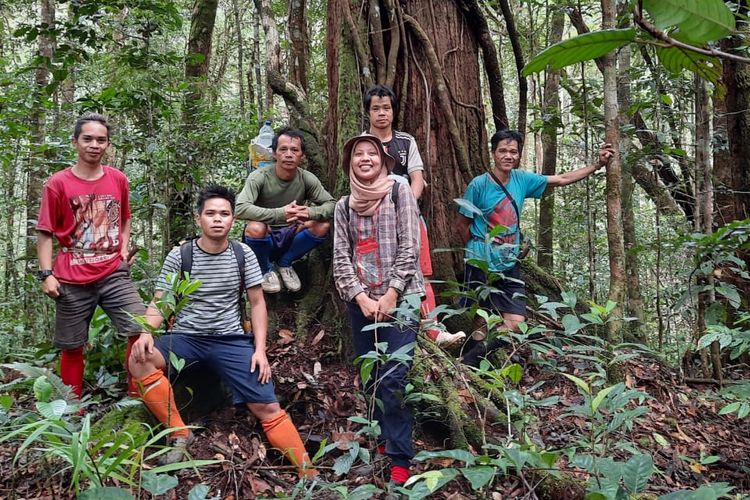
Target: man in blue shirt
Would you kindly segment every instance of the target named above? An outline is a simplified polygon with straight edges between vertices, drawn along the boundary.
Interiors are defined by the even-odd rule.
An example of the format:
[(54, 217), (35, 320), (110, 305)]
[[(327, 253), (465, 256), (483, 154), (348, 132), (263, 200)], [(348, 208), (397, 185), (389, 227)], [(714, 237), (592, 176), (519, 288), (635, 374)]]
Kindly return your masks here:
[[(525, 198), (541, 198), (547, 187), (563, 186), (580, 181), (608, 163), (614, 153), (612, 146), (607, 143), (600, 148), (597, 163), (558, 175), (545, 176), (517, 169), (520, 159), (522, 137), (516, 130), (505, 130), (497, 131), (491, 138), (491, 149), (494, 166), (492, 170), (473, 179), (467, 188), (463, 198), (467, 203), (461, 203), (457, 223), (459, 234), (465, 245), (465, 266), (464, 283), (468, 289), (473, 290), (490, 283), (496, 290), (479, 303), (482, 307), (502, 316), (505, 328), (513, 331), (526, 317), (525, 285), (520, 278), (520, 265), (518, 257), (521, 242), (520, 219)], [(486, 355), (487, 351), (502, 345), (502, 340), (489, 345), (479, 343), (464, 354), (464, 363), (478, 365), (479, 357)], [(473, 339), (479, 341), (486, 337), (486, 326), (481, 318), (477, 318)], [(491, 279), (479, 268), (468, 263), (473, 259), (481, 260), (487, 263)], [(465, 300), (463, 305), (467, 305), (471, 300)]]

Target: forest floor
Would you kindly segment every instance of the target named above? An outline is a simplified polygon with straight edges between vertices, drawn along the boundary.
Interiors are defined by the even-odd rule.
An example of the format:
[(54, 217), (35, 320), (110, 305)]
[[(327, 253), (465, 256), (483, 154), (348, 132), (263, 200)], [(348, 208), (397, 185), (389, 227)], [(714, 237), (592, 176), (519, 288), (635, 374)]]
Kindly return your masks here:
[[(622, 363), (622, 379), (626, 386), (649, 394), (642, 404), (649, 409), (627, 431), (621, 430), (609, 436), (608, 456), (625, 461), (635, 449), (652, 455), (656, 470), (645, 492), (657, 495), (683, 489), (694, 489), (708, 483), (725, 482), (734, 487), (733, 494), (750, 494), (750, 418), (737, 419), (735, 415), (719, 415), (719, 410), (727, 403), (711, 385), (693, 386), (682, 384), (676, 372), (648, 356), (637, 356)], [(338, 339), (321, 329), (302, 339), (283, 329), (269, 350), (278, 397), (294, 420), (312, 455), (323, 441), (339, 444), (319, 460), (318, 465), (323, 477), (350, 491), (369, 483), (385, 490), (388, 479), (388, 459), (375, 454), (373, 444), (356, 433), (361, 426), (348, 418), (366, 413), (366, 406), (358, 391), (358, 369), (342, 359)], [(276, 451), (268, 449), (259, 425), (246, 410), (231, 407), (215, 412), (196, 424), (200, 426), (190, 452), (195, 459), (220, 459), (222, 463), (201, 468), (200, 473), (190, 469), (178, 472), (179, 485), (163, 498), (188, 498), (188, 492), (199, 482), (210, 486), (210, 495), (225, 499), (246, 499), (305, 495), (305, 487), (298, 487), (294, 468), (285, 463)], [(570, 410), (584, 401), (578, 389), (560, 370), (579, 375), (593, 370), (584, 359), (556, 359), (556, 369), (528, 362), (517, 390), (538, 400), (556, 396), (560, 399), (553, 405), (526, 408), (526, 433), (550, 451), (580, 446), (589, 422)], [(50, 469), (39, 465), (39, 461), (23, 460), (12, 466), (17, 444), (0, 444), (0, 498), (69, 498), (65, 475), (49, 476)], [(529, 489), (535, 487), (524, 477), (512, 473), (496, 476), (490, 487), (477, 493), (461, 475), (440, 489), (430, 498), (534, 498)], [(426, 419), (420, 419), (415, 436), (416, 451), (442, 450), (447, 446), (445, 428)], [(356, 462), (345, 474), (335, 475), (334, 462), (356, 442), (372, 451), (370, 464)], [(415, 462), (413, 474), (461, 465), (449, 457)], [(486, 425), (487, 441), (501, 444), (507, 441), (508, 425)], [(586, 472), (568, 465), (564, 457), (556, 465), (581, 481), (587, 478)], [(311, 498), (341, 498), (332, 490), (314, 489)], [(92, 410), (101, 414), (111, 402)], [(568, 493), (572, 499), (581, 493)]]

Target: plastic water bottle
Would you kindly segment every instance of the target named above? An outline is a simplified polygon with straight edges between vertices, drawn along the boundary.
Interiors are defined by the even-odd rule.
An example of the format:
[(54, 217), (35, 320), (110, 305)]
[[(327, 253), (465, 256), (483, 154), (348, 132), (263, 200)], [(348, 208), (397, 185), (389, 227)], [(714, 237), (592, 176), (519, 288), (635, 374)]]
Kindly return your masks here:
[(252, 169), (263, 167), (271, 164), (273, 157), (271, 147), (273, 138), (275, 134), (271, 124), (271, 120), (266, 120), (262, 127), (260, 129), (259, 133), (251, 142), (251, 165)]

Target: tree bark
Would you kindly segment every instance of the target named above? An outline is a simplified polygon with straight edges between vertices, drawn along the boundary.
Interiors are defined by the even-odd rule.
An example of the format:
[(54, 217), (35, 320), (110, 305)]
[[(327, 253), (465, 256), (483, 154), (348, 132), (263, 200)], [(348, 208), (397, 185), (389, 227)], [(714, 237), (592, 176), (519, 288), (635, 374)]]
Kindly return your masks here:
[(244, 119), (245, 115), (245, 92), (244, 88), (245, 84), (244, 80), (245, 76), (244, 69), (244, 48), (242, 24), (242, 14), (239, 7), (239, 0), (232, 0), (233, 15), (234, 15), (236, 27), (237, 49), (238, 82), (239, 90), (239, 97), (240, 117)]
[[(47, 155), (44, 150), (44, 145), (46, 141), (46, 124), (47, 116), (45, 103), (49, 100), (49, 96), (46, 88), (49, 82), (49, 64), (55, 49), (55, 43), (53, 38), (43, 32), (38, 37), (38, 54), (40, 61), (34, 72), (34, 103), (29, 116), (31, 151), (30, 163), (26, 175), (26, 195), (27, 219), (31, 221), (37, 219), (43, 184), (47, 176)], [(26, 226), (26, 270), (32, 269), (33, 259), (36, 254), (36, 232), (34, 223), (28, 222)], [(41, 26), (53, 29), (55, 22), (55, 0), (40, 0)]]
[[(642, 329), (644, 322), (644, 306), (641, 291), (640, 276), (633, 196), (635, 186), (631, 167), (632, 161), (629, 155), (632, 146), (630, 136), (626, 134), (621, 134), (620, 147), (620, 152), (622, 167), (622, 200), (623, 222), (623, 236), (625, 255), (625, 266), (627, 281), (627, 302), (626, 309), (628, 316), (636, 319), (627, 324), (627, 341), (645, 342), (645, 338)], [(626, 47), (620, 49), (618, 56), (618, 92), (620, 123), (628, 123), (628, 111), (631, 105), (630, 72), (631, 67), (630, 56), (630, 47)]]
[(308, 71), (310, 55), (310, 48), (307, 30), (306, 7), (306, 0), (291, 0), (289, 3), (289, 20), (288, 24), (290, 37), (291, 49), (289, 55), (289, 74), (290, 80), (306, 94), (308, 90)]
[(506, 110), (503, 86), (502, 71), (494, 41), (487, 22), (476, 0), (460, 0), (461, 5), (482, 51), (489, 92), (492, 106), (492, 115), (495, 131), (510, 128)]
[[(543, 113), (544, 125), (542, 132), (543, 155), (542, 160), (542, 175), (555, 175), (557, 168), (557, 152), (558, 147), (557, 138), (558, 128), (561, 124), (559, 91), (560, 87), (560, 70), (547, 70), (543, 93)], [(554, 229), (554, 207), (555, 199), (553, 190), (549, 187), (539, 204), (539, 229), (537, 235), (537, 264), (550, 273), (553, 269), (554, 262), (553, 253)], [(561, 41), (565, 23), (565, 17), (561, 10), (555, 10), (551, 17), (548, 41), (549, 46)]]
[(499, 5), (506, 23), (507, 32), (514, 56), (518, 79), (519, 101), (517, 129), (524, 138), (526, 133), (528, 99), (528, 86), (526, 78), (522, 74), (522, 70), (525, 64), (521, 45), (518, 32), (515, 25), (514, 17), (509, 4), (508, 0), (500, 0)]
[(168, 206), (167, 225), (167, 241), (171, 244), (175, 244), (193, 234), (193, 193), (197, 179), (192, 178), (194, 167), (200, 164), (198, 147), (190, 137), (199, 132), (200, 110), (204, 100), (206, 81), (210, 66), (213, 33), (218, 3), (218, 0), (196, 0), (193, 6), (185, 69), (185, 75), (189, 87), (183, 103), (183, 115), (184, 131), (187, 142), (178, 163), (184, 165), (184, 175), (180, 175), (169, 194), (170, 202)]
[[(622, 202), (621, 198), (622, 180), (620, 151), (620, 138), (618, 122), (617, 89), (617, 75), (615, 53), (612, 52), (603, 57), (604, 95), (604, 119), (606, 141), (614, 146), (615, 154), (607, 169), (607, 233), (610, 276), (609, 299), (617, 304), (611, 314), (614, 320), (608, 323), (608, 339), (612, 342), (616, 343), (622, 340), (622, 317), (623, 305), (626, 295), (626, 282), (622, 228)], [(616, 0), (601, 0), (603, 29), (614, 29), (616, 14)]]

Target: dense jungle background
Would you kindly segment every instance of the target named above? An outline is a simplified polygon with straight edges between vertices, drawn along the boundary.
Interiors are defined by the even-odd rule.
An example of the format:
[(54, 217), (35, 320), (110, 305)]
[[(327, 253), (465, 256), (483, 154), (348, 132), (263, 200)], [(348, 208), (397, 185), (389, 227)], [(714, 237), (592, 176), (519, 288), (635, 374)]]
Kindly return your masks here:
[[(747, 0), (253, 0), (4, 0), (0, 5), (0, 170), (0, 498), (365, 498), (401, 495), (410, 498), (740, 498), (750, 493), (750, 275), (750, 50)], [(340, 164), (342, 142), (368, 127), (361, 103), (363, 91), (375, 82), (392, 86), (400, 100), (395, 127), (416, 136), (430, 184), (422, 208), (431, 235), (435, 286), (440, 293), (438, 316), (451, 330), (467, 329), (474, 313), (456, 307), (463, 262), (455, 226), (456, 202), (471, 179), (490, 168), (489, 137), (498, 128), (517, 128), (526, 137), (521, 168), (549, 175), (592, 163), (600, 143), (611, 142), (618, 153), (606, 170), (526, 205), (523, 231), (534, 247), (523, 268), (529, 291), (529, 321), (504, 350), (476, 370), (460, 365), (454, 356), (420, 337), (407, 398), (417, 415), (415, 474), (404, 488), (390, 488), (383, 471), (385, 460), (374, 452), (376, 427), (370, 419), (341, 304), (332, 285), (329, 244), (296, 266), (305, 283), (302, 292), (267, 298), (272, 322), (270, 357), (281, 402), (293, 417), (326, 482), (301, 482), (276, 451), (268, 449), (252, 416), (225, 404), (203, 372), (183, 374), (184, 400), (198, 437), (191, 461), (158, 468), (153, 458), (164, 435), (138, 402), (124, 396), (123, 345), (104, 314), (96, 314), (91, 326), (84, 399), (77, 402), (55, 374), (57, 355), (51, 344), (55, 308), (36, 282), (35, 223), (44, 179), (76, 160), (70, 143), (74, 121), (84, 111), (104, 112), (115, 126), (106, 163), (124, 171), (130, 180), (134, 245), (139, 248), (132, 274), (147, 301), (164, 257), (173, 244), (195, 233), (192, 217), (195, 192), (207, 183), (222, 183), (239, 190), (251, 166), (250, 142), (266, 119), (300, 128), (305, 134), (308, 167), (337, 198), (349, 189)]]

